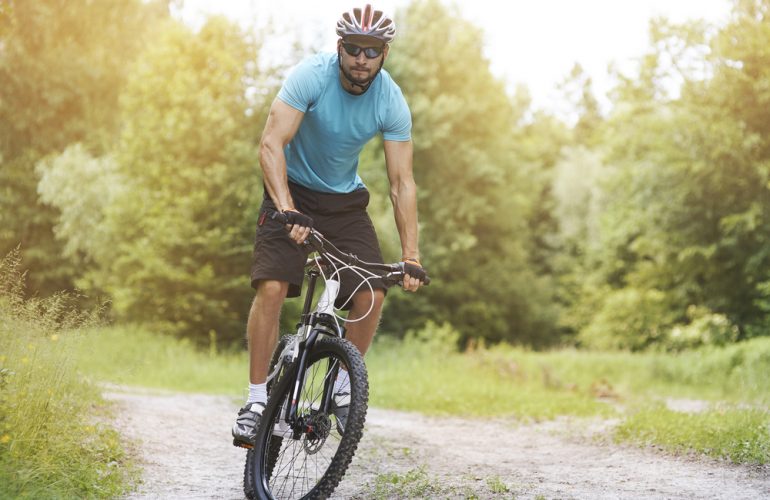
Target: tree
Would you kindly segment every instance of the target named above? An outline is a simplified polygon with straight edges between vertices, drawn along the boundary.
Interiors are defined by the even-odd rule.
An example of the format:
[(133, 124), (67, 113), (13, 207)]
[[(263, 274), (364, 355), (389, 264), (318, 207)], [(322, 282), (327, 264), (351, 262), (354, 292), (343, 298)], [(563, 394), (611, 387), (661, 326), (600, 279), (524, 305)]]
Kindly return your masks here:
[(116, 205), (108, 214), (107, 225), (120, 238), (111, 267), (104, 262), (97, 278), (114, 297), (116, 313), (123, 319), (141, 318), (167, 330), (206, 340), (212, 329), (223, 339), (241, 338), (250, 298), (248, 274), (258, 198), (261, 187), (257, 173), (256, 143), (268, 103), (247, 97), (257, 82), (257, 44), (224, 18), (210, 18), (197, 34), (178, 24), (169, 24), (161, 38), (138, 59), (121, 100), (125, 121), (117, 158), (123, 174), (133, 187), (116, 200)]
[[(258, 85), (258, 44), (225, 18), (213, 17), (197, 33), (177, 22), (167, 22), (152, 45), (142, 52), (131, 67), (121, 101), (122, 130), (117, 148), (110, 155), (92, 159), (80, 148), (71, 148), (56, 160), (42, 166), (43, 182), (40, 187), (47, 200), (61, 208), (62, 219), (58, 229), (68, 240), (68, 248), (83, 251), (95, 264), (86, 281), (111, 295), (114, 315), (120, 320), (148, 323), (163, 331), (182, 334), (201, 342), (209, 340), (210, 331), (226, 341), (241, 338), (250, 300), (248, 273), (260, 185), (257, 165), (256, 142), (270, 102), (254, 90)], [(75, 177), (56, 192), (48, 186), (61, 178), (62, 169), (71, 169), (81, 182), (94, 175), (111, 185), (100, 199), (93, 190), (77, 200), (68, 194), (77, 189)], [(89, 228), (81, 206), (91, 200), (90, 219), (100, 223)], [(102, 192), (97, 182), (90, 187)]]
[[(731, 21), (714, 36), (699, 22), (674, 27), (661, 19), (652, 25), (653, 51), (644, 58), (639, 74), (622, 82), (615, 94), (615, 111), (605, 131), (609, 153), (605, 161), (611, 166), (604, 190), (606, 202), (601, 223), (601, 247), (586, 259), (593, 267), (582, 303), (575, 307), (607, 312), (588, 319), (582, 339), (595, 345), (602, 329), (607, 336), (622, 335), (630, 326), (619, 319), (618, 308), (627, 307), (629, 322), (634, 312), (653, 311), (656, 319), (637, 331), (637, 336), (615, 344), (621, 347), (642, 348), (652, 344), (669, 342), (671, 334), (690, 324), (718, 324), (723, 317), (738, 328), (738, 339), (766, 333), (770, 255), (770, 191), (770, 147), (768, 143), (770, 94), (767, 90), (770, 37), (769, 1), (736, 1)], [(666, 81), (683, 81), (680, 97), (666, 92)], [(728, 337), (732, 336), (730, 325), (723, 329)]]
[(59, 152), (72, 142), (82, 142), (97, 153), (108, 148), (118, 126), (117, 97), (124, 83), (127, 64), (142, 45), (144, 34), (165, 11), (161, 3), (132, 0), (113, 2), (46, 0), (35, 1), (5, 0), (0, 5), (0, 184), (0, 256), (20, 245), (24, 262), (29, 271), (28, 282), (30, 288), (45, 294), (71, 287), (73, 279), (79, 272), (68, 259), (62, 257), (62, 243), (54, 238), (53, 229), (58, 214), (55, 209), (40, 202), (36, 190), (38, 179), (33, 165), (46, 155)]
[(526, 130), (519, 125), (526, 108), (515, 108), (502, 83), (491, 75), (488, 62), (481, 53), (482, 33), (438, 1), (415, 1), (398, 17), (399, 35), (386, 66), (403, 90), (413, 113), (414, 167), (418, 186), (423, 260), (436, 282), (408, 300), (396, 293), (389, 299), (388, 310), (384, 317), (384, 328), (402, 332), (433, 317), (447, 320), (462, 333), (464, 340), (479, 338), (537, 344), (549, 341), (554, 331), (549, 282), (532, 270), (532, 236), (529, 225), (533, 186), (527, 177), (533, 161), (527, 155)]

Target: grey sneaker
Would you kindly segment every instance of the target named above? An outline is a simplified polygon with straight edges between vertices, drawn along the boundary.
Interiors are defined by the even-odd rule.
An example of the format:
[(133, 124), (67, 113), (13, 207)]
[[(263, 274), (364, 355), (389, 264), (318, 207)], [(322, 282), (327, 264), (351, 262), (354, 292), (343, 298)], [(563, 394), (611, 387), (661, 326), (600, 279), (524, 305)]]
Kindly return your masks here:
[(350, 403), (350, 396), (349, 392), (338, 392), (333, 396), (332, 412), (336, 419), (337, 429), (340, 434), (344, 434)]
[(233, 441), (234, 446), (246, 448), (252, 448), (255, 442), (257, 429), (258, 429), (260, 419), (266, 404), (259, 402), (253, 403), (247, 403), (244, 407), (239, 410), (237, 419), (232, 429)]

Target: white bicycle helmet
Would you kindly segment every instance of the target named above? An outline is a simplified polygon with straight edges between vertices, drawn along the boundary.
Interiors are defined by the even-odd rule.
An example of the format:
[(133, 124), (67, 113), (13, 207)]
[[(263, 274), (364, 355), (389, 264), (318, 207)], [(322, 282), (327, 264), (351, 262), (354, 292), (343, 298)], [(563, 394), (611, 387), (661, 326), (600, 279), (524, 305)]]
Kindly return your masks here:
[(370, 4), (366, 4), (364, 9), (354, 8), (347, 12), (343, 13), (337, 24), (336, 33), (342, 38), (353, 35), (359, 35), (372, 37), (385, 43), (389, 43), (394, 39), (396, 32), (395, 24), (392, 19), (379, 10), (374, 10)]

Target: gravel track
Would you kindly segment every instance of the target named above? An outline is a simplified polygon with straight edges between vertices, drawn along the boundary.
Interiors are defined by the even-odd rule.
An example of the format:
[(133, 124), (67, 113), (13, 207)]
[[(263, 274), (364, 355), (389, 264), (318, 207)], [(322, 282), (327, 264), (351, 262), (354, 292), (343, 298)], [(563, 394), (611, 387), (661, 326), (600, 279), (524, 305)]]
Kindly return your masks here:
[[(641, 499), (770, 499), (770, 467), (738, 466), (703, 458), (673, 457), (658, 452), (611, 444), (602, 435), (613, 422), (566, 419), (526, 425), (512, 420), (480, 420), (428, 417), (417, 414), (371, 408), (368, 413), (365, 434), (350, 468), (333, 498), (396, 498), (405, 497), (476, 498)], [(229, 432), (240, 404), (227, 397), (183, 394), (127, 388), (109, 388), (104, 396), (117, 405), (115, 426), (136, 444), (135, 454), (143, 470), (143, 481), (127, 499), (174, 499), (178, 498), (242, 499), (242, 477), (245, 452), (232, 446)]]

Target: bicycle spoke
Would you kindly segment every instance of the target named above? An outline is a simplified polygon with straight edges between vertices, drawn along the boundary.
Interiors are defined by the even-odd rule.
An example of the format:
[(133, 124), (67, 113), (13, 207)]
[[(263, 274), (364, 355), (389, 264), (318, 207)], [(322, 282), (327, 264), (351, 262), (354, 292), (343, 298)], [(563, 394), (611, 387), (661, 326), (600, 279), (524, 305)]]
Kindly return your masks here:
[[(362, 430), (366, 408), (367, 386), (365, 370), (358, 351), (348, 342), (341, 339), (321, 339), (316, 346), (317, 352), (310, 354), (296, 404), (296, 414), (291, 416), (292, 422), (286, 422), (286, 407), (296, 380), (295, 376), (288, 378), (279, 385), (280, 400), (269, 401), (265, 425), (260, 432), (259, 486), (266, 494), (277, 499), (286, 499), (329, 494), (339, 482), (351, 459)], [(349, 370), (349, 359), (357, 360), (357, 385), (351, 384), (355, 390), (361, 392), (352, 412), (355, 432), (348, 440), (337, 431), (334, 401), (326, 399), (333, 397), (335, 378), (342, 370)]]

